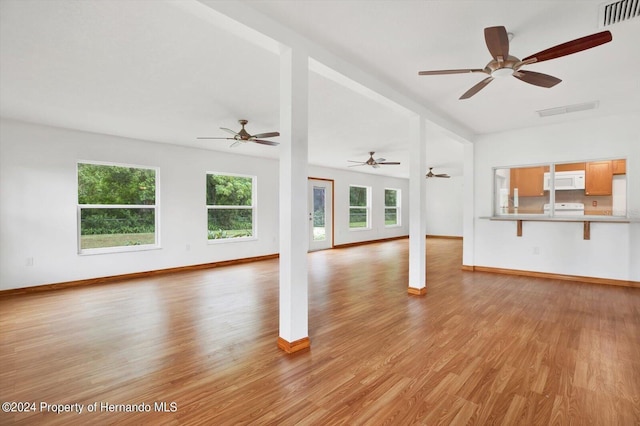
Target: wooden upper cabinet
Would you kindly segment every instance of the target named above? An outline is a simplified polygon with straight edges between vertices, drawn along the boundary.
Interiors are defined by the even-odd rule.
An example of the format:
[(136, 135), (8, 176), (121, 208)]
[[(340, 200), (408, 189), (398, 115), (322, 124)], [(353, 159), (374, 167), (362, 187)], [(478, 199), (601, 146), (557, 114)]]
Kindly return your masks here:
[(544, 172), (548, 171), (548, 167), (542, 166), (537, 167), (512, 168), (510, 174), (510, 194), (513, 198), (514, 192), (514, 188), (518, 188), (518, 193), (519, 197), (534, 196), (540, 196), (544, 195), (544, 185), (543, 187)]
[(556, 172), (565, 171), (583, 171), (586, 169), (586, 165), (585, 161), (580, 163), (572, 163), (556, 164), (555, 166), (555, 170)]
[(587, 162), (586, 164), (585, 181), (585, 195), (612, 195), (613, 164), (612, 160), (605, 161)]
[(616, 160), (612, 160), (613, 174), (615, 175), (619, 175), (626, 174), (626, 160), (624, 159), (620, 159)]

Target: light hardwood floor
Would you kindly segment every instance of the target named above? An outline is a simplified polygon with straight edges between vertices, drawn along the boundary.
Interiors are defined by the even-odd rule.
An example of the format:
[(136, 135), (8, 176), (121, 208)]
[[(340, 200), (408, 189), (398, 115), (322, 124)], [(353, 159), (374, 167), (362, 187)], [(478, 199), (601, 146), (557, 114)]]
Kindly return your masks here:
[[(309, 254), (309, 330), (311, 350), (288, 355), (278, 349), (278, 260), (274, 260), (121, 282), (0, 298), (0, 400), (41, 403), (84, 404), (84, 413), (0, 413), (0, 424), (100, 425), (105, 424), (195, 425), (262, 424), (284, 425), (371, 424), (537, 424), (640, 425), (640, 289), (461, 271), (461, 240), (427, 239), (428, 293), (421, 297), (407, 295), (408, 243), (407, 239)], [(150, 403), (150, 413), (87, 412), (88, 404), (128, 404)], [(154, 402), (167, 402), (167, 412), (154, 412)]]

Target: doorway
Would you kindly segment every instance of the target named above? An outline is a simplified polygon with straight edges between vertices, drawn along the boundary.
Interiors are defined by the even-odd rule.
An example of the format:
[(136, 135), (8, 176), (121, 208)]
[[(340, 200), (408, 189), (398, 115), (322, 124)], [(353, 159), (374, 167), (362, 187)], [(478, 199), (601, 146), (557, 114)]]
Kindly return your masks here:
[(308, 208), (309, 212), (309, 251), (328, 249), (333, 248), (333, 180), (313, 178), (308, 178), (309, 192)]

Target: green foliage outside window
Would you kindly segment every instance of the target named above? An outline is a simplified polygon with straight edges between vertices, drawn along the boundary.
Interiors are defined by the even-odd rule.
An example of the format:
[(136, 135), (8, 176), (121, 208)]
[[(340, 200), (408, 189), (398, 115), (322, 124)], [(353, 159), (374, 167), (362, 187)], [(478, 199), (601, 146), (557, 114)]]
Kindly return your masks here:
[(155, 185), (156, 173), (154, 169), (80, 163), (78, 167), (78, 204), (116, 204), (139, 205), (155, 205)]
[(388, 207), (396, 207), (397, 205), (397, 190), (391, 189), (385, 189), (385, 206)]
[(208, 174), (206, 182), (206, 194), (208, 210), (208, 240), (246, 237), (253, 236), (253, 177)]
[(367, 206), (367, 187), (362, 187), (350, 186), (350, 207), (362, 207)]
[(368, 228), (368, 201), (367, 199), (368, 191), (367, 187), (350, 186), (350, 199), (349, 222), (349, 226), (351, 229), (358, 228)]
[(385, 189), (385, 225), (389, 226), (392, 225), (399, 225), (398, 214), (398, 190), (392, 189)]
[(113, 247), (156, 244), (155, 230), (156, 174), (155, 169), (100, 164), (78, 163), (78, 197), (80, 228), (80, 250)]
[(247, 177), (220, 175), (209, 174), (207, 177), (207, 205), (228, 206), (252, 206), (253, 177)]
[(326, 206), (325, 201), (325, 192), (324, 188), (313, 187), (313, 227), (325, 227), (325, 210)]

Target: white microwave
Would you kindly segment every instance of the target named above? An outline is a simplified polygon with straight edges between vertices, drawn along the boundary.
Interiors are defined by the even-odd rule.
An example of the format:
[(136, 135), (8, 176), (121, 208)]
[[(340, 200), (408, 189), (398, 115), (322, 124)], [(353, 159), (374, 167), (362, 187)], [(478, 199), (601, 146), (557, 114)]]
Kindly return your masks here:
[[(585, 190), (585, 170), (580, 170), (578, 171), (565, 171), (555, 172), (555, 190)], [(544, 190), (550, 190), (550, 173), (546, 172), (544, 175)]]

